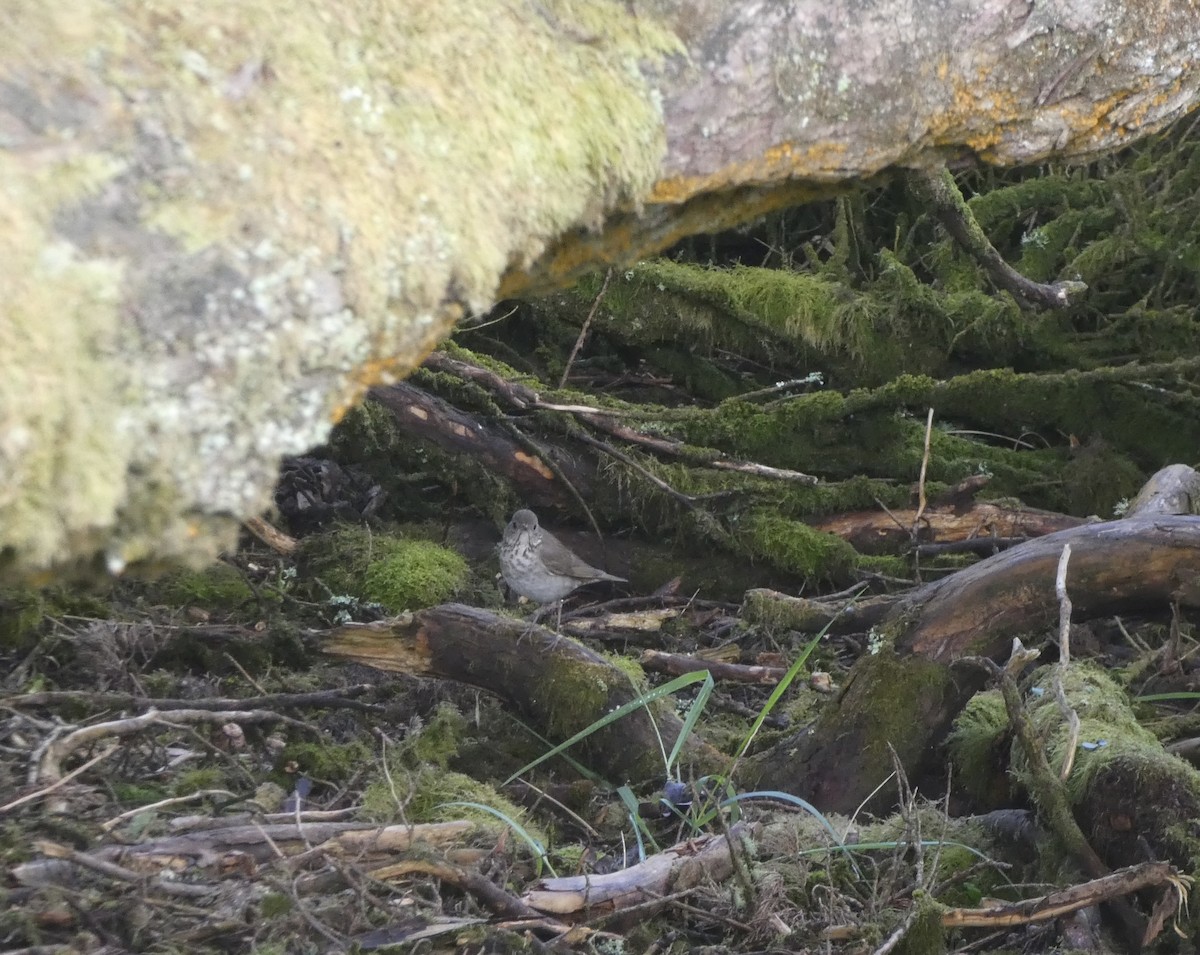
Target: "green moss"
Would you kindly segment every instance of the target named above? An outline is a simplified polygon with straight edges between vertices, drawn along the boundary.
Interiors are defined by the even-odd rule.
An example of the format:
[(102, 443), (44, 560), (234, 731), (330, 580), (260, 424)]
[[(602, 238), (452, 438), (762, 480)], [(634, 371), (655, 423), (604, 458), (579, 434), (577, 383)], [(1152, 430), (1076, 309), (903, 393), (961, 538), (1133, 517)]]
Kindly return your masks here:
[(407, 540), (397, 543), (390, 554), (370, 563), (363, 583), (363, 597), (398, 610), (420, 608), (440, 603), (450, 598), (465, 584), (468, 568), (466, 562), (459, 554), (428, 541)]
[(468, 566), (460, 554), (429, 541), (394, 535), (373, 533), (361, 527), (343, 526), (331, 532), (307, 539), (304, 546), (304, 555), (312, 573), (317, 574), (335, 595), (346, 594), (381, 605), (393, 612), (419, 609), (446, 601), (455, 595), (467, 582)]
[(750, 513), (741, 523), (737, 537), (752, 557), (768, 559), (777, 566), (809, 578), (824, 580), (841, 578), (854, 563), (856, 554), (849, 544), (837, 536), (818, 531), (802, 523), (781, 518), (769, 511), (761, 510)]
[(464, 774), (426, 765), (413, 768), (405, 755), (388, 756), (388, 772), (379, 765), (373, 779), (364, 789), (361, 804), (364, 818), (387, 823), (401, 818), (412, 823), (453, 821), (466, 818), (473, 820), (482, 828), (494, 834), (500, 831), (505, 822), (486, 810), (460, 804), (472, 803), (491, 808), (501, 815), (519, 824), (544, 846), (547, 838), (527, 812), (486, 784)]
[(293, 910), (293, 901), (289, 896), (279, 893), (266, 893), (259, 902), (259, 914), (262, 919), (268, 920), (285, 916)]
[(443, 703), (438, 706), (433, 715), (420, 731), (411, 736), (405, 748), (416, 763), (427, 763), (445, 769), (458, 752), (467, 728), (467, 721), (458, 709), (449, 703)]
[(1069, 513), (1083, 515), (1095, 515), (1105, 518), (1112, 517), (1119, 501), (1132, 499), (1145, 481), (1145, 474), (1136, 465), (1107, 442), (1094, 441), (1078, 450), (1063, 467), (1062, 477)]
[(817, 606), (805, 598), (792, 597), (762, 590), (752, 590), (746, 593), (741, 609), (741, 619), (747, 623), (762, 627), (772, 633), (794, 630), (804, 633), (815, 633), (825, 625), (830, 616), (829, 610)]
[(164, 602), (184, 607), (195, 606), (209, 609), (230, 611), (255, 598), (255, 594), (237, 568), (223, 562), (217, 562), (201, 570), (176, 572), (165, 577), (151, 587), (151, 591)]
[(947, 739), (948, 756), (954, 772), (955, 790), (971, 797), (975, 811), (984, 811), (1012, 804), (1012, 788), (1008, 770), (1010, 739), (1008, 717), (1003, 700), (998, 689), (976, 694), (958, 716)]
[(942, 907), (923, 890), (915, 890), (911, 904), (917, 907), (919, 912), (895, 950), (900, 955), (942, 955), (946, 950), (945, 930), (942, 925)]
[(189, 795), (203, 790), (221, 788), (227, 788), (226, 774), (222, 769), (214, 767), (201, 767), (196, 769), (186, 770), (178, 774), (172, 782), (171, 787), (172, 793), (177, 796)]
[(355, 740), (342, 744), (322, 740), (318, 742), (305, 741), (288, 743), (277, 758), (276, 769), (283, 772), (279, 780), (288, 790), (293, 785), (297, 774), (302, 774), (318, 782), (338, 786), (346, 783), (363, 769), (375, 756), (371, 746), (365, 740)]
[(48, 618), (71, 616), (94, 618), (106, 618), (112, 615), (111, 587), (62, 586), (0, 588), (0, 647), (18, 651), (28, 648), (43, 631), (43, 625)]
[(21, 652), (27, 650), (37, 635), (45, 616), (45, 606), (41, 595), (37, 590), (25, 588), (13, 588), (0, 591), (0, 649)]
[[(1154, 735), (1139, 723), (1130, 708), (1125, 691), (1107, 674), (1090, 663), (1074, 663), (1063, 672), (1063, 688), (1080, 719), (1079, 742), (1084, 743), (1106, 740), (1104, 745), (1094, 749), (1080, 748), (1075, 755), (1075, 768), (1068, 781), (1072, 802), (1080, 800), (1088, 789), (1096, 772), (1112, 761), (1119, 760), (1128, 752), (1146, 752), (1161, 755), (1161, 747)], [(1030, 716), (1039, 735), (1047, 741), (1047, 758), (1052, 768), (1063, 765), (1070, 736), (1066, 729), (1057, 703), (1049, 687), (1055, 671), (1050, 667), (1041, 667), (1031, 675), (1029, 685), (1042, 688), (1043, 693), (1029, 706)], [(1014, 774), (1024, 783), (1028, 777), (1025, 756), (1018, 746), (1014, 746), (1012, 764)], [(1177, 761), (1181, 769), (1187, 766), (1181, 761)]]
[(954, 674), (942, 664), (915, 656), (897, 657), (892, 645), (893, 637), (888, 629), (874, 628), (869, 632), (867, 652), (856, 664), (854, 670), (855, 693), (870, 702), (869, 707), (849, 712), (846, 707), (824, 707), (812, 732), (824, 737), (852, 740), (855, 750), (861, 754), (861, 763), (876, 781), (882, 781), (892, 770), (894, 750), (902, 765), (916, 765), (926, 757), (924, 738), (904, 728), (924, 725), (957, 694)]

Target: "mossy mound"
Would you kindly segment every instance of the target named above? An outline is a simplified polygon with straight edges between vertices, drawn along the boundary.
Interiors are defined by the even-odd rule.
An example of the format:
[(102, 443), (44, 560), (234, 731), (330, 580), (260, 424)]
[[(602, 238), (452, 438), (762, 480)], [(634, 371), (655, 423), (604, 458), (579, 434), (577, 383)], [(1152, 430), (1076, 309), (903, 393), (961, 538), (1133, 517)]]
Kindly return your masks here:
[(197, 571), (182, 571), (165, 576), (152, 587), (157, 599), (167, 603), (183, 606), (194, 606), (210, 609), (230, 610), (249, 600), (254, 599), (254, 592), (238, 568), (219, 562)]
[(461, 555), (431, 541), (373, 532), (365, 528), (345, 526), (307, 540), (304, 549), (311, 573), (321, 578), (326, 586), (336, 594), (349, 594), (363, 601), (379, 604), (391, 612), (414, 610), (445, 602), (466, 585), (469, 571), (467, 563)]

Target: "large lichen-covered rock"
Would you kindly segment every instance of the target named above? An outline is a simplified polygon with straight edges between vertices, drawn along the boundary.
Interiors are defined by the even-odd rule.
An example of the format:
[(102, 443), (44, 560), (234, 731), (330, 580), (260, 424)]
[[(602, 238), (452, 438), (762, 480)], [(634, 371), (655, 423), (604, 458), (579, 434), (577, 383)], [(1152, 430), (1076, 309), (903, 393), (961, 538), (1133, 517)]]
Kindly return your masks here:
[(867, 16), (831, 19), (816, 1), (771, 6), (723, 0), (549, 0), (521, 5), (487, 0), (213, 0), (75, 0), (67, 5), (8, 0), (0, 10), (0, 576), (27, 577), (68, 568), (93, 575), (135, 564), (202, 562), (232, 543), (238, 520), (263, 510), (281, 457), (315, 446), (369, 385), (409, 372), (467, 309), (566, 283), (601, 262), (625, 261), (693, 232), (715, 230), (894, 166), (923, 166), (967, 153), (998, 163), (1028, 163), (1110, 150), (1183, 114), (1197, 98), (1200, 9), (1122, 0), (1048, 0), (1014, 16), (1006, 5), (942, 0), (938, 15), (915, 23), (910, 3), (880, 4)]
[[(507, 268), (536, 258), (553, 237), (649, 190), (666, 148), (659, 107), (637, 65), (679, 46), (669, 33), (605, 0), (550, 1), (539, 10), (476, 2), (403, 3), (242, 0), (197, 6), (177, 0), (84, 0), (59, 7), (19, 1), (0, 12), (0, 476), (0, 570), (26, 575), (43, 567), (118, 571), (135, 562), (202, 561), (232, 543), (238, 519), (264, 509), (281, 456), (315, 446), (370, 384), (409, 371), (468, 307), (485, 308)], [(562, 31), (594, 36), (594, 43), (558, 42)]]

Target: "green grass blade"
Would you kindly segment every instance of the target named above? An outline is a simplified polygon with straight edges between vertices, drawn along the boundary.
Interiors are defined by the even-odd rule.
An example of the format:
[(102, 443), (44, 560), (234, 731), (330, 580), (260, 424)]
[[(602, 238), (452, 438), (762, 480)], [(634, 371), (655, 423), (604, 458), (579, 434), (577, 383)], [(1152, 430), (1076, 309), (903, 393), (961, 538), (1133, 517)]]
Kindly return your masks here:
[(558, 876), (550, 862), (545, 849), (521, 824), (504, 813), (490, 806), (476, 802), (464, 801), (453, 801), (439, 804), (439, 807), (464, 807), (483, 811), (496, 817), (506, 824), (529, 846), (538, 862), (539, 867), (544, 864), (553, 876)]
[(524, 766), (508, 777), (502, 785), (506, 785), (540, 764), (564, 751), (592, 734), (629, 714), (681, 689), (709, 678), (707, 670), (685, 674), (627, 703), (596, 721), (536, 759)]
[(715, 683), (709, 671), (701, 671), (705, 678), (685, 719), (682, 728), (666, 761), (665, 770), (665, 777), (671, 778), (676, 761), (715, 688)]

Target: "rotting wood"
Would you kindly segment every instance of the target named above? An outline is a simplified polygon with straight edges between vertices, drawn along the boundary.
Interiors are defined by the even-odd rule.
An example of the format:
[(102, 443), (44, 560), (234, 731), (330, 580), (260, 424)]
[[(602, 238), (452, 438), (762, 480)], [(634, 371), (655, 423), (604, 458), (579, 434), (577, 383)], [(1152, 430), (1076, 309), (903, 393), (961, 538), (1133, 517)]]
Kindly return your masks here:
[(401, 431), (434, 443), (446, 450), (470, 455), (487, 468), (511, 481), (521, 498), (532, 506), (563, 505), (572, 500), (567, 489), (558, 479), (557, 469), (565, 470), (567, 478), (583, 494), (591, 494), (592, 477), (565, 454), (551, 466), (517, 442), (509, 433), (479, 417), (467, 413), (407, 382), (372, 389), (372, 398), (391, 411)]
[[(935, 502), (925, 508), (919, 523), (918, 544), (942, 544), (972, 541), (982, 547), (995, 537), (1007, 539), (1002, 549), (1012, 546), (1013, 539), (1033, 538), (1088, 523), (1083, 519), (1032, 508), (997, 505), (989, 502), (972, 502), (965, 506), (957, 503), (940, 504)], [(877, 510), (836, 514), (815, 518), (808, 523), (816, 529), (835, 534), (852, 544), (859, 553), (871, 554), (900, 552), (912, 542), (912, 530), (916, 516), (916, 508), (892, 508), (887, 513)]]
[[(479, 828), (478, 822), (459, 820), (448, 822), (383, 826), (359, 822), (284, 822), (223, 826), (192, 833), (162, 837), (131, 845), (111, 845), (99, 847), (85, 854), (97, 862), (114, 864), (140, 874), (186, 871), (220, 878), (236, 870), (249, 876), (257, 865), (300, 853), (319, 852), (379, 865), (420, 843), (442, 848), (460, 843), (467, 834)], [(69, 870), (62, 856), (47, 851), (42, 858), (19, 864), (12, 871), (13, 878), (22, 885), (70, 884)]]
[(613, 873), (565, 877), (540, 880), (538, 887), (523, 893), (522, 900), (533, 909), (565, 918), (580, 915), (594, 916), (612, 912), (710, 881), (719, 883), (729, 878), (734, 872), (733, 852), (743, 851), (738, 844), (744, 837), (752, 839), (757, 827), (744, 823), (731, 827), (727, 835), (707, 835), (667, 849), (638, 864)]
[(786, 668), (732, 663), (716, 660), (707, 660), (701, 657), (650, 650), (644, 650), (639, 661), (644, 668), (674, 675), (679, 675), (690, 672), (708, 671), (714, 680), (757, 684), (776, 685), (787, 672)]
[[(541, 731), (565, 740), (640, 694), (629, 675), (573, 639), (532, 624), (484, 610), (457, 604), (447, 604), (383, 622), (345, 625), (322, 638), (322, 649), (328, 654), (385, 670), (452, 679), (495, 692), (517, 711), (534, 721)], [(648, 779), (663, 775), (660, 739), (670, 748), (682, 730), (682, 723), (673, 712), (656, 708), (652, 722), (644, 708), (638, 708), (619, 722), (596, 732), (579, 744), (594, 765), (617, 778)], [(693, 736), (684, 749), (685, 760), (693, 762), (700, 776), (724, 764), (719, 753)]]
[(786, 742), (791, 759), (762, 758), (760, 784), (799, 794), (826, 810), (852, 811), (891, 770), (885, 747), (891, 742), (911, 774), (926, 764), (956, 715), (982, 684), (982, 675), (951, 666), (964, 656), (1004, 657), (1014, 634), (1049, 631), (1058, 616), (1054, 588), (1055, 569), (1063, 543), (1072, 543), (1071, 586), (1076, 620), (1133, 610), (1166, 611), (1173, 601), (1200, 607), (1200, 596), (1190, 584), (1200, 573), (1200, 518), (1184, 516), (1140, 517), (1080, 526), (1035, 539), (903, 596), (880, 625), (879, 646), (856, 664), (835, 703), (824, 709), (817, 721)]

